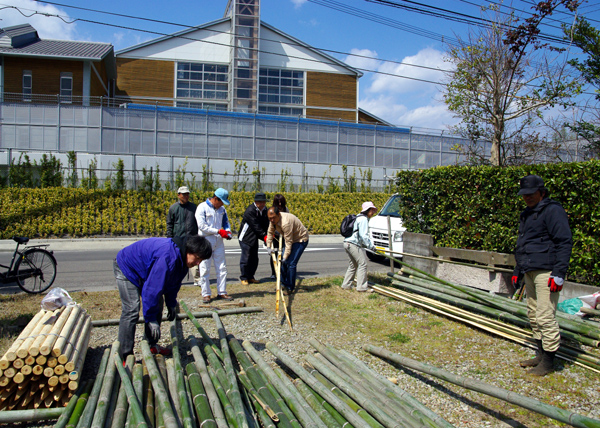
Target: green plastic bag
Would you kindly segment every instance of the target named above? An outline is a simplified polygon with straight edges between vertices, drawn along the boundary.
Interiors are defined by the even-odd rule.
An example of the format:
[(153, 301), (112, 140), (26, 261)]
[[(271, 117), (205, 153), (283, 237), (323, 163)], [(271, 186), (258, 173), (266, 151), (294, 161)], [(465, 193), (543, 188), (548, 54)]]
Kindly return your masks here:
[(583, 302), (578, 298), (572, 298), (559, 303), (558, 302), (557, 308), (559, 311), (564, 312), (568, 314), (576, 314), (580, 309), (583, 305)]

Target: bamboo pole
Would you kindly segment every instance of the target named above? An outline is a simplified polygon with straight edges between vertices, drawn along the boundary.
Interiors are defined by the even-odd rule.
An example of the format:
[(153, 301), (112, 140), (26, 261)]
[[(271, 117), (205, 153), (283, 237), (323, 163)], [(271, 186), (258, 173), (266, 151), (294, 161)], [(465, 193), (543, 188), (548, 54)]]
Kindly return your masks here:
[(55, 408), (53, 409), (22, 410), (2, 411), (0, 413), (0, 424), (12, 424), (16, 423), (49, 420), (58, 419), (63, 413), (65, 408)]
[(77, 380), (85, 362), (85, 358), (87, 354), (90, 337), (91, 323), (91, 317), (87, 318), (85, 327), (82, 331), (81, 338), (76, 342), (74, 350), (71, 357), (71, 360), (65, 364), (66, 371), (70, 372), (69, 376), (71, 380)]
[(67, 343), (76, 324), (77, 324), (80, 317), (85, 316), (85, 312), (81, 308), (79, 305), (74, 305), (73, 308), (66, 321), (60, 330), (56, 339), (51, 349), (51, 355), (57, 358), (61, 355), (66, 347)]
[[(84, 412), (90, 396), (92, 390), (95, 385), (94, 382), (89, 381), (87, 384), (84, 391), (78, 399), (71, 415), (69, 418), (65, 428), (76, 428), (81, 417)], [(54, 427), (57, 428), (62, 428), (60, 427)]]
[[(324, 400), (316, 395), (301, 379), (295, 379), (294, 382), (295, 387), (311, 407), (318, 415), (321, 420), (326, 424), (328, 428), (347, 428), (348, 422)], [(332, 412), (336, 412), (337, 417), (333, 416)], [(329, 409), (325, 408), (328, 404)]]
[[(160, 355), (155, 355), (154, 359), (159, 369), (160, 374), (166, 389), (168, 386), (167, 369), (164, 356)], [(159, 427), (165, 428), (165, 424), (160, 405), (156, 402), (157, 398), (155, 393), (154, 395), (155, 405), (155, 412), (156, 426)], [(169, 404), (172, 409), (173, 405), (172, 402), (169, 396)], [(148, 379), (150, 382), (151, 387), (153, 387), (148, 374)]]
[(59, 418), (53, 428), (66, 428), (67, 424), (69, 421), (77, 405), (78, 400), (87, 392), (88, 396), (91, 390), (92, 384), (91, 382), (84, 382), (81, 386), (74, 394), (70, 399), (62, 414)]
[(208, 370), (209, 375), (217, 393), (220, 399), (221, 404), (224, 410), (226, 418), (230, 427), (235, 428), (239, 428), (234, 410), (224, 388), (215, 371), (213, 367), (209, 365)]
[[(275, 346), (271, 341), (266, 344), (267, 349), (289, 368), (300, 378), (328, 401), (333, 406), (356, 428), (367, 428), (370, 426), (360, 417), (345, 403), (327, 389), (311, 375), (301, 366)], [(246, 343), (251, 346), (250, 342), (244, 341), (244, 349), (248, 350)]]
[(88, 398), (87, 404), (78, 422), (77, 427), (80, 428), (87, 428), (91, 426), (92, 420), (95, 412), (98, 399), (103, 383), (110, 356), (110, 348), (105, 348), (102, 359), (95, 379), (93, 388)]
[(21, 332), (6, 352), (0, 359), (0, 370), (4, 370), (9, 367), (10, 362), (14, 361), (17, 357), (16, 352), (19, 348), (22, 343), (29, 337), (32, 332), (36, 327), (44, 315), (45, 315), (46, 311), (40, 310), (29, 322)]
[(218, 314), (213, 314), (213, 319), (216, 325), (218, 331), (223, 359), (224, 366), (228, 381), (228, 390), (227, 394), (235, 411), (239, 428), (248, 428), (248, 425), (244, 410), (244, 406), (242, 400), (229, 348), (226, 332)]
[(177, 420), (177, 424), (181, 426), (182, 424), (182, 413), (181, 404), (179, 398), (175, 376), (175, 372), (172, 359), (165, 359), (165, 364), (167, 371), (167, 385), (169, 395), (172, 402), (173, 407), (175, 411), (175, 415)]
[(469, 389), (489, 395), (522, 407), (559, 421), (566, 423), (579, 428), (595, 428), (600, 427), (600, 420), (593, 419), (567, 410), (558, 408), (530, 397), (524, 396), (505, 389), (494, 386), (481, 381), (472, 379), (454, 374), (448, 371), (392, 353), (382, 348), (371, 345), (365, 345), (363, 349), (372, 354), (417, 371), (423, 372), (463, 387)]
[(178, 428), (176, 422), (174, 414), (169, 402), (167, 391), (161, 377), (147, 341), (143, 340), (141, 343), (141, 347), (144, 360), (146, 364), (153, 387), (155, 395), (159, 404), (164, 420), (166, 428)]
[[(152, 386), (145, 365), (136, 363), (133, 370), (133, 383), (136, 394), (140, 403), (145, 403), (144, 410), (144, 414), (149, 425), (156, 428), (155, 422), (154, 397)], [(132, 410), (128, 409), (127, 421), (131, 419), (130, 412)]]
[[(180, 307), (184, 309), (190, 320), (194, 325), (201, 335), (204, 342), (212, 347), (213, 350), (222, 361), (223, 359), (222, 350), (216, 345), (200, 324), (199, 322), (190, 310), (184, 300), (180, 300), (179, 303)], [(210, 316), (212, 317), (212, 311)]]
[(118, 346), (113, 355), (114, 365), (120, 377), (122, 384), (124, 385), (129, 405), (132, 409), (132, 415), (135, 422), (135, 426), (139, 428), (147, 428), (147, 424), (146, 424), (142, 409), (142, 406), (137, 397), (130, 378), (126, 370), (123, 366), (123, 362), (118, 353)]
[[(113, 428), (124, 428), (128, 413), (129, 410), (128, 399), (123, 382), (120, 382), (119, 389), (110, 427)], [(135, 359), (134, 355), (128, 355), (126, 359), (125, 366), (126, 373), (129, 378), (131, 378)]]
[(186, 391), (185, 382), (185, 376), (183, 368), (181, 364), (181, 359), (179, 345), (179, 341), (177, 333), (177, 328), (178, 320), (175, 318), (171, 323), (170, 328), (172, 347), (172, 358), (175, 375), (176, 386), (181, 413), (181, 419), (185, 428), (192, 428), (192, 417), (190, 410), (189, 398)]
[(52, 347), (57, 340), (63, 327), (70, 316), (72, 312), (77, 305), (69, 304), (65, 308), (52, 327), (39, 349), (39, 353), (43, 355), (50, 355), (52, 351)]
[(112, 345), (109, 359), (102, 384), (91, 425), (91, 428), (103, 428), (107, 417), (107, 412), (110, 405), (111, 398), (115, 381), (116, 371), (115, 362), (115, 353), (117, 353), (120, 347), (120, 343), (116, 340)]
[[(248, 313), (261, 312), (264, 310), (260, 307), (246, 307), (242, 308), (221, 309), (217, 310), (198, 312), (192, 312), (192, 318), (208, 318), (212, 317), (212, 314), (216, 312), (221, 316), (243, 314)], [(119, 325), (121, 319), (107, 319), (105, 320), (95, 320), (91, 323), (93, 327), (111, 326)], [(188, 315), (180, 313), (176, 315), (178, 319), (189, 319)], [(145, 323), (144, 317), (139, 317), (137, 324), (141, 324)], [(162, 321), (168, 321), (167, 317), (163, 315)]]
[(203, 384), (211, 410), (218, 428), (226, 428), (228, 427), (225, 415), (218, 396), (207, 370), (206, 363), (202, 355), (195, 337), (191, 336), (190, 341), (191, 349), (194, 359), (195, 365)]
[(65, 365), (69, 361), (72, 354), (75, 348), (76, 343), (81, 335), (86, 323), (89, 316), (85, 310), (82, 310), (66, 342), (65, 348), (58, 357), (59, 363)]
[(45, 336), (40, 337), (40, 333), (48, 326), (48, 331), (51, 329), (54, 322), (61, 311), (61, 309), (58, 309), (54, 311), (47, 311), (42, 317), (26, 339), (22, 342), (18, 348), (15, 353), (17, 358), (26, 358), (27, 355), (29, 355), (31, 345), (39, 338), (41, 344)]
[(208, 397), (206, 393), (199, 373), (196, 367), (195, 363), (189, 363), (186, 367), (194, 407), (198, 418), (202, 423), (202, 428), (217, 428), (218, 426), (213, 416)]

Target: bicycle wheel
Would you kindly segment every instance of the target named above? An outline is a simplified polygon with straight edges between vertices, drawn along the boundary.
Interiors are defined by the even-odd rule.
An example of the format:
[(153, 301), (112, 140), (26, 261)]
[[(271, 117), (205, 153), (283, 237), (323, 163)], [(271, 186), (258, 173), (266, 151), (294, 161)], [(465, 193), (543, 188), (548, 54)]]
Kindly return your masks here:
[(16, 265), (15, 269), (16, 273), (17, 283), (22, 290), (28, 293), (40, 293), (48, 289), (54, 282), (56, 275), (56, 261), (53, 255), (45, 249), (33, 248), (23, 252)]

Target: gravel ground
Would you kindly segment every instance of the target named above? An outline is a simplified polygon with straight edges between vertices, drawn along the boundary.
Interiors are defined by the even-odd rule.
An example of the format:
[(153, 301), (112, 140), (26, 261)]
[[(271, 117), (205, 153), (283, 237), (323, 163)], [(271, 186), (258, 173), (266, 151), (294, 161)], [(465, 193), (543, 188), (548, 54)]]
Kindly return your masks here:
[[(366, 334), (341, 328), (337, 330), (320, 328), (318, 317), (300, 315), (295, 319), (293, 332), (271, 310), (265, 312), (221, 317), (227, 333), (241, 340), (250, 340), (268, 362), (274, 363), (274, 356), (264, 348), (264, 344), (270, 341), (298, 362), (302, 362), (303, 356), (314, 351), (308, 341), (313, 338), (339, 349), (345, 349), (361, 359), (380, 374), (398, 379), (399, 386), (448, 421), (458, 427), (542, 427), (565, 426), (551, 419), (505, 403), (498, 405), (499, 401), (434, 378), (408, 370), (401, 370), (362, 351), (362, 345), (373, 342)], [(585, 371), (572, 366), (565, 367), (557, 362), (558, 371), (553, 376), (561, 376), (564, 389), (556, 390), (542, 381), (534, 381), (526, 375), (514, 376), (504, 366), (516, 365), (515, 344), (478, 332), (458, 343), (450, 331), (446, 340), (458, 352), (464, 351), (469, 356), (460, 361), (444, 362), (443, 354), (433, 363), (454, 373), (479, 379), (510, 390), (546, 401), (541, 397), (553, 397), (555, 402), (561, 402), (562, 394), (566, 394), (566, 408), (574, 412), (600, 419), (600, 389), (597, 385), (578, 390), (578, 384), (590, 384)], [(117, 336), (118, 326), (93, 328), (83, 378), (93, 378), (103, 351)], [(184, 349), (189, 349), (188, 339), (190, 335), (201, 337), (191, 322), (184, 320), (180, 332)], [(200, 319), (201, 324), (212, 338), (219, 338), (211, 318)], [(168, 323), (163, 323), (161, 345), (170, 344)], [(428, 315), (424, 312), (404, 315), (405, 322)], [(201, 302), (185, 299), (192, 310)], [(143, 328), (138, 327), (136, 340), (141, 340)], [(493, 348), (493, 358), (487, 358)], [(28, 423), (27, 427), (42, 426)], [(499, 341), (508, 346), (497, 346)], [(191, 352), (188, 352), (187, 359), (191, 359)], [(384, 347), (386, 343), (374, 343)], [(526, 426), (518, 421), (525, 420)], [(251, 306), (253, 301), (246, 301)], [(142, 356), (137, 355), (138, 362)]]

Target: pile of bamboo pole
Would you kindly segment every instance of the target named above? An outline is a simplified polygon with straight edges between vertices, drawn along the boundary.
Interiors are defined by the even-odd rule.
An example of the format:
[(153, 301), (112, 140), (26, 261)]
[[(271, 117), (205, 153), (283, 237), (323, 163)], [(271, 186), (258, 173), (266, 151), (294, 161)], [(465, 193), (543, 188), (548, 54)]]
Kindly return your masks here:
[[(469, 287), (450, 283), (405, 265), (401, 270), (402, 275), (391, 273), (393, 287), (374, 284), (373, 290), (379, 293), (464, 323), (531, 348), (537, 347), (530, 328), (525, 302), (520, 302)], [(596, 372), (600, 373), (600, 355), (569, 344), (568, 341), (574, 341), (595, 348), (600, 347), (600, 329), (597, 323), (586, 321), (574, 316), (557, 312), (557, 318), (563, 340), (556, 356)]]
[(87, 351), (91, 327), (91, 318), (78, 304), (70, 304), (54, 311), (41, 310), (32, 319), (0, 360), (0, 410), (17, 410), (59, 407), (65, 406), (79, 386), (81, 372)]
[[(321, 362), (322, 356), (310, 361), (309, 369), (304, 368), (270, 343), (265, 346), (294, 374), (295, 379), (290, 378), (281, 368), (269, 365), (249, 341), (240, 342), (226, 332), (218, 312), (212, 314), (219, 338), (211, 338), (189, 310), (184, 301), (179, 305), (187, 314), (199, 333), (200, 338), (189, 337), (189, 349), (184, 350), (178, 336), (179, 317), (170, 323), (170, 329), (173, 353), (171, 358), (151, 354), (149, 343), (142, 341), (141, 348), (143, 360), (135, 364), (132, 356), (128, 357), (124, 365), (118, 353), (120, 344), (116, 341), (110, 350), (105, 351), (95, 382), (80, 392), (80, 407), (71, 402), (55, 426), (59, 428), (70, 427), (122, 428), (127, 423), (134, 427), (271, 428), (340, 428), (352, 425), (356, 428), (410, 427), (415, 426), (448, 427), (452, 426), (386, 379), (380, 379), (364, 365), (359, 366), (354, 357), (339, 353), (341, 359), (335, 363)], [(355, 384), (366, 383), (367, 378), (372, 383), (368, 390), (357, 393)], [(330, 359), (331, 352), (315, 341), (320, 353)], [(354, 367), (349, 375), (338, 375), (339, 370)], [(182, 360), (188, 354), (194, 361), (184, 365)], [(388, 397), (383, 393), (373, 394), (375, 390), (392, 394)], [(334, 382), (339, 387), (331, 389)]]

